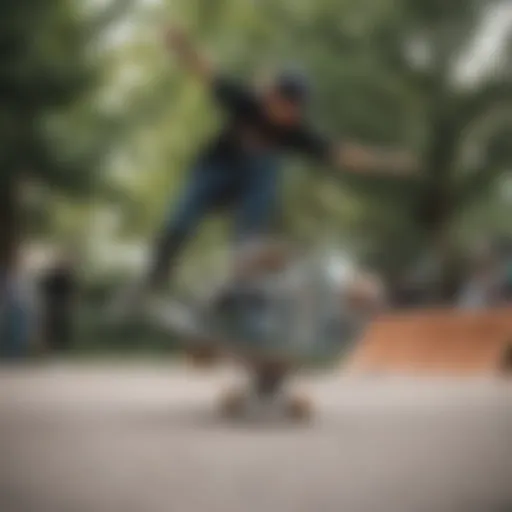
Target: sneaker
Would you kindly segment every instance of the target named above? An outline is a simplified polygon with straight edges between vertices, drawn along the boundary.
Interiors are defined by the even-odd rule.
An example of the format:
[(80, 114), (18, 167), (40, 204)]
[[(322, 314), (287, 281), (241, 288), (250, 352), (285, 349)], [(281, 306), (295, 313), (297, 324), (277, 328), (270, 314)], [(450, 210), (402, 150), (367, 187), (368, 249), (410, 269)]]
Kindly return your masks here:
[(164, 299), (156, 296), (151, 296), (145, 304), (145, 311), (150, 318), (160, 326), (173, 333), (179, 333), (188, 337), (201, 337), (204, 333), (204, 329), (203, 320), (200, 314), (196, 309), (177, 300)]

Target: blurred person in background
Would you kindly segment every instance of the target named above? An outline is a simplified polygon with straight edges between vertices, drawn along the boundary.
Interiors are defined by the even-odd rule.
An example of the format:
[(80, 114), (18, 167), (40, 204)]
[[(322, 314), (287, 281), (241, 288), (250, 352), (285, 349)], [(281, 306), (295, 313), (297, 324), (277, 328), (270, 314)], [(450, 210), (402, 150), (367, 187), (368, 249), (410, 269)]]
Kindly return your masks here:
[(503, 297), (506, 302), (512, 302), (512, 239), (507, 239), (502, 242), (501, 247), (501, 251), (503, 266)]
[(37, 341), (38, 331), (36, 294), (30, 281), (24, 273), (20, 272), (19, 268), (14, 267), (7, 271), (0, 272), (0, 358), (8, 360), (16, 360), (26, 358), (30, 353)]
[(475, 309), (491, 307), (499, 305), (504, 300), (504, 286), (505, 280), (504, 267), (499, 253), (491, 243), (483, 243), (475, 249), (470, 258), (469, 274), (465, 283), (459, 293), (458, 302), (459, 307), (467, 309)]
[(425, 304), (424, 289), (424, 283), (416, 275), (411, 272), (407, 272), (397, 278), (393, 284), (393, 297), (392, 302), (394, 307), (403, 309), (408, 308), (413, 308), (421, 306)]
[(73, 337), (73, 331), (74, 313), (78, 286), (74, 259), (68, 254), (63, 254), (57, 258), (56, 262), (46, 272), (41, 281), (41, 301), (43, 338), (46, 348), (52, 352), (60, 352), (68, 350), (71, 346)]
[[(185, 242), (193, 235), (201, 221), (215, 206), (229, 207), (235, 218), (236, 249), (251, 245), (253, 240), (264, 239), (269, 230), (279, 202), (280, 158), (283, 153), (294, 152), (324, 164), (329, 164), (344, 170), (363, 173), (376, 171), (405, 174), (415, 170), (415, 161), (407, 152), (366, 148), (358, 144), (346, 141), (336, 143), (318, 133), (305, 118), (312, 87), (304, 73), (288, 70), (277, 74), (265, 87), (255, 88), (242, 84), (218, 71), (190, 40), (185, 32), (175, 27), (166, 31), (166, 45), (183, 67), (211, 90), (216, 101), (228, 116), (222, 131), (200, 154), (192, 166), (177, 205), (173, 205), (172, 210), (155, 245), (152, 259), (143, 282), (123, 297), (121, 310), (125, 311), (138, 309), (142, 299), (149, 296), (167, 282), (171, 265), (179, 255)], [(235, 251), (235, 281), (237, 264)]]
[(507, 302), (512, 302), (512, 252), (511, 250), (511, 254), (509, 254), (507, 262), (507, 272), (505, 290), (505, 298)]

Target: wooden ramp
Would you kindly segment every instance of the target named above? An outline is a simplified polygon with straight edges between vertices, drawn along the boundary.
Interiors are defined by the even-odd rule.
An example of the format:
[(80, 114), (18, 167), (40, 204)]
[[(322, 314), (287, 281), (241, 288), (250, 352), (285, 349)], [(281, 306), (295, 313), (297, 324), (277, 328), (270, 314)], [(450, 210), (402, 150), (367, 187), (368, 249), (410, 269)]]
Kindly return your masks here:
[(348, 361), (347, 368), (349, 372), (372, 374), (388, 374), (457, 375), (512, 375), (512, 308), (504, 308), (471, 312), (445, 309), (388, 314), (382, 316), (374, 321)]

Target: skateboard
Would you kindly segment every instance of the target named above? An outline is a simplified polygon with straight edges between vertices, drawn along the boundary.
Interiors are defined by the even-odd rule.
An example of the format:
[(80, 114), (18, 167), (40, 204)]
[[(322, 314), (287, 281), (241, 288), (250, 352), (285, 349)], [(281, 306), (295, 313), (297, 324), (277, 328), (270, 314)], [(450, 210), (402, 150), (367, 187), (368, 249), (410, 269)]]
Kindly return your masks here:
[(186, 305), (163, 301), (151, 307), (151, 317), (170, 333), (184, 352), (196, 363), (204, 366), (227, 360), (236, 362), (250, 378), (246, 388), (230, 388), (220, 397), (219, 410), (224, 417), (241, 418), (251, 414), (276, 413), (292, 420), (310, 420), (313, 416), (313, 403), (310, 397), (290, 391), (287, 385), (292, 376), (305, 371), (319, 369), (324, 370), (336, 363), (362, 330), (366, 322), (356, 321), (354, 312), (340, 303), (340, 290), (325, 285), (318, 276), (302, 269), (290, 280), (290, 274), (274, 276), (269, 280), (261, 280), (244, 290), (215, 303)]

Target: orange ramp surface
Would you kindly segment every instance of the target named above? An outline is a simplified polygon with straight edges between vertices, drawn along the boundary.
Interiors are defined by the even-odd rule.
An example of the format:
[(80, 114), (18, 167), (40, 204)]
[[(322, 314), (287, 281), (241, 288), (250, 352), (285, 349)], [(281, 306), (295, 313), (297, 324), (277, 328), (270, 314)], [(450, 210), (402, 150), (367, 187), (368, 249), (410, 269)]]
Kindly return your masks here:
[(512, 374), (512, 307), (478, 311), (464, 311), (445, 309), (386, 314), (379, 317), (373, 322), (349, 359), (347, 366), (349, 372), (376, 374), (404, 374), (445, 375), (480, 374), (485, 375)]

